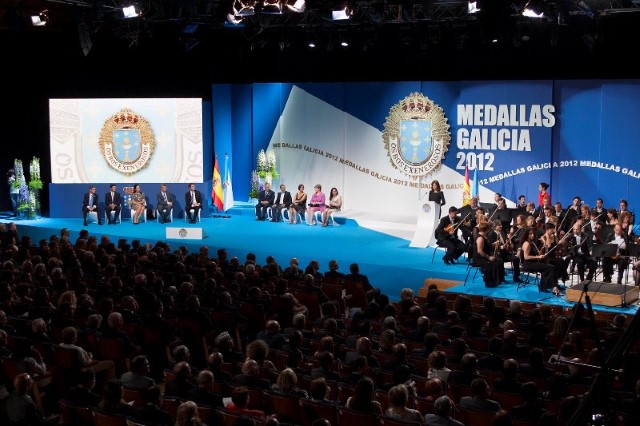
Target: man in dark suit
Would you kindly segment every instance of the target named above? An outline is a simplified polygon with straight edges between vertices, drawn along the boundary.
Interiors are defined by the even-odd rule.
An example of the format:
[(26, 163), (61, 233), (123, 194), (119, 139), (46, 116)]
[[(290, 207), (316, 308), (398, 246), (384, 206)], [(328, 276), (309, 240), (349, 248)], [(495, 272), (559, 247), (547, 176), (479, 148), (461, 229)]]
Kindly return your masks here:
[(201, 192), (197, 190), (194, 183), (190, 183), (188, 186), (189, 190), (185, 194), (185, 213), (190, 223), (195, 223), (202, 205), (202, 197)]
[(258, 202), (255, 207), (256, 215), (256, 220), (260, 220), (265, 221), (267, 214), (267, 209), (274, 204), (275, 198), (275, 193), (271, 189), (271, 185), (267, 182), (265, 185), (264, 190), (260, 191), (259, 195)]
[(449, 214), (441, 218), (438, 226), (435, 231), (435, 236), (437, 240), (437, 245), (446, 249), (446, 253), (443, 257), (443, 260), (447, 265), (455, 262), (465, 251), (465, 245), (462, 241), (458, 239), (456, 233), (457, 229), (457, 225), (460, 220), (461, 219), (457, 217), (458, 209), (452, 205), (449, 209)]
[(82, 209), (84, 224), (84, 226), (87, 226), (87, 214), (90, 212), (95, 212), (97, 216), (97, 220), (99, 225), (103, 225), (102, 224), (98, 210), (98, 197), (96, 193), (96, 187), (92, 185), (89, 188), (89, 192), (85, 193), (83, 199), (83, 205)]
[(460, 399), (460, 406), (469, 409), (495, 412), (500, 409), (500, 404), (496, 401), (489, 399), (489, 386), (484, 378), (476, 378), (471, 382), (472, 396), (465, 396)]
[(274, 204), (272, 206), (272, 222), (279, 222), (281, 219), (281, 210), (284, 208), (288, 208), (292, 203), (292, 199), (290, 191), (286, 191), (286, 187), (285, 184), (280, 184), (280, 192), (277, 193)]
[(171, 213), (173, 208), (173, 203), (175, 202), (175, 198), (173, 194), (167, 191), (167, 187), (166, 184), (161, 184), (160, 187), (161, 191), (157, 195), (157, 213), (160, 217), (160, 223), (166, 223), (170, 222)]
[[(119, 216), (121, 211), (121, 196), (119, 192), (117, 192), (117, 186), (114, 184), (110, 184), (110, 191), (105, 194), (105, 207), (108, 224), (115, 224), (116, 220)], [(112, 220), (111, 213), (113, 211), (113, 218)]]

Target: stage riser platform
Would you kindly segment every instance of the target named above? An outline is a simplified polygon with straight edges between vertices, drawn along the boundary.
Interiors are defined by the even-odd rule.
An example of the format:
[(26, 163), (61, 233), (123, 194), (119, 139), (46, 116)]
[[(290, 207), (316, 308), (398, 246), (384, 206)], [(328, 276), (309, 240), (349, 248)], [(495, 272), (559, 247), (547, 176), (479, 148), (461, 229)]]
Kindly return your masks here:
[(610, 283), (606, 283), (593, 281), (593, 282), (583, 282), (574, 286), (566, 290), (566, 300), (573, 302), (585, 302), (585, 296), (582, 294), (586, 283), (588, 284), (588, 290), (586, 294), (589, 295), (592, 305), (600, 305), (612, 307), (620, 307), (625, 304), (629, 305), (638, 300), (640, 291), (639, 287)]

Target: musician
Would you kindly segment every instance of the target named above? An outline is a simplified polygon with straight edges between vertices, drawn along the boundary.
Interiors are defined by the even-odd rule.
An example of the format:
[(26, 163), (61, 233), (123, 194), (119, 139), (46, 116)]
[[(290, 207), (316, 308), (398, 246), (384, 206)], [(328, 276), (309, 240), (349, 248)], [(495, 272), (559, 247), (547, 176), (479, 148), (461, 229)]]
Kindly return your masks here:
[(551, 203), (550, 198), (543, 198), (543, 204), (539, 206), (536, 210), (534, 214), (537, 217), (543, 217), (545, 209), (550, 208), (552, 212), (553, 211), (553, 207)]
[(593, 209), (597, 212), (599, 216), (599, 220), (602, 224), (606, 224), (607, 214), (607, 210), (603, 205), (603, 199), (599, 197), (596, 200), (596, 201), (595, 205)]
[(619, 203), (619, 207), (618, 214), (619, 218), (621, 216), (623, 212), (629, 212), (629, 214), (631, 214), (633, 220), (633, 213), (630, 213), (632, 212), (628, 210), (628, 204), (627, 200), (623, 199), (621, 199)]
[(536, 222), (537, 226), (542, 227), (548, 223), (550, 222), (550, 221), (553, 216), (553, 210), (551, 206), (544, 206), (542, 210), (543, 211), (542, 215), (536, 218)]
[(605, 243), (610, 244), (615, 244), (617, 247), (616, 254), (612, 257), (604, 257), (602, 260), (602, 265), (605, 283), (610, 283), (613, 275), (614, 265), (618, 265), (617, 283), (622, 285), (622, 279), (624, 275), (624, 272), (629, 264), (627, 244), (629, 243), (628, 237), (623, 231), (621, 223), (614, 226), (614, 232), (609, 234), (605, 239)]
[(594, 243), (602, 243), (602, 224), (599, 220), (600, 216), (595, 210), (590, 210), (589, 217), (588, 221), (585, 221), (584, 231), (590, 236)]
[(490, 243), (494, 246), (494, 250), (498, 257), (511, 263), (513, 268), (513, 282), (522, 282), (520, 278), (520, 259), (516, 254), (516, 248), (513, 240), (518, 236), (511, 233), (507, 234), (504, 231), (502, 222), (498, 220), (493, 222), (493, 230), (487, 233), (487, 237)]
[(520, 194), (518, 198), (518, 204), (516, 205), (516, 209), (519, 214), (524, 212), (526, 210), (526, 206), (527, 204), (525, 195)]
[(522, 267), (528, 271), (541, 273), (541, 279), (539, 285), (539, 291), (548, 293), (551, 288), (555, 294), (559, 294), (559, 289), (557, 286), (557, 281), (556, 270), (554, 266), (544, 262), (545, 255), (541, 253), (536, 244), (537, 237), (535, 228), (528, 228), (523, 232), (521, 241), (522, 249)]
[(478, 236), (475, 242), (473, 260), (474, 266), (480, 266), (482, 271), (485, 287), (497, 287), (499, 283), (504, 282), (505, 271), (504, 268), (504, 262), (497, 254), (499, 250), (499, 241), (496, 241), (495, 247), (489, 241), (486, 234), (490, 227), (490, 223), (483, 222), (478, 225)]
[(478, 236), (479, 231), (478, 226), (479, 224), (487, 222), (488, 220), (483, 207), (479, 207), (475, 213), (475, 217), (472, 223), (475, 223), (472, 230), (471, 243), (473, 246), (471, 250), (471, 254), (475, 249), (475, 242)]
[(527, 216), (535, 216), (536, 211), (536, 207), (534, 202), (532, 201), (528, 201), (526, 207), (524, 214)]
[(510, 225), (511, 221), (511, 213), (508, 209), (506, 205), (506, 201), (504, 198), (500, 198), (497, 202), (497, 207), (492, 214), (490, 220), (500, 220), (502, 223), (504, 228), (506, 228)]
[(593, 241), (587, 233), (583, 232), (580, 222), (576, 222), (573, 226), (571, 233), (567, 238), (566, 242), (567, 250), (567, 255), (572, 262), (577, 266), (580, 281), (584, 281), (585, 277), (585, 266), (587, 270), (586, 280), (591, 280), (593, 279), (597, 266), (596, 258), (591, 255)]
[(582, 201), (580, 196), (575, 196), (572, 201), (572, 202), (571, 206), (567, 209), (566, 213), (567, 217), (567, 221), (572, 225), (575, 220), (575, 218), (580, 216), (580, 208), (582, 204)]
[(571, 227), (571, 223), (567, 222), (567, 215), (565, 211), (562, 206), (562, 203), (558, 201), (554, 203), (552, 215), (556, 217), (558, 221), (558, 231), (560, 235), (564, 235)]
[(481, 211), (484, 217), (485, 212), (483, 208), (478, 205), (478, 197), (473, 197), (468, 205), (466, 205), (459, 209), (458, 214), (462, 219), (463, 217), (463, 222), (460, 227), (465, 243), (468, 245), (472, 244), (473, 228), (477, 225), (476, 216), (478, 211)]
[(540, 249), (541, 252), (546, 255), (546, 262), (554, 266), (556, 270), (556, 277), (565, 282), (569, 279), (567, 271), (568, 261), (564, 256), (564, 240), (561, 244), (556, 233), (556, 224), (551, 222), (544, 225), (545, 233), (539, 238), (543, 245)]
[(618, 223), (619, 221), (617, 210), (614, 208), (609, 208), (607, 211), (607, 215), (606, 224), (612, 226)]
[(459, 217), (457, 216), (458, 210), (455, 206), (451, 206), (448, 211), (448, 215), (441, 218), (438, 226), (435, 231), (435, 236), (437, 240), (437, 245), (446, 248), (446, 252), (443, 258), (444, 263), (448, 265), (456, 262), (459, 257), (465, 252), (465, 245), (457, 236), (457, 232), (461, 221)]
[(634, 227), (633, 218), (631, 213), (627, 211), (623, 211), (619, 216), (619, 224), (621, 225), (623, 233), (630, 239), (635, 239), (635, 234), (633, 229)]

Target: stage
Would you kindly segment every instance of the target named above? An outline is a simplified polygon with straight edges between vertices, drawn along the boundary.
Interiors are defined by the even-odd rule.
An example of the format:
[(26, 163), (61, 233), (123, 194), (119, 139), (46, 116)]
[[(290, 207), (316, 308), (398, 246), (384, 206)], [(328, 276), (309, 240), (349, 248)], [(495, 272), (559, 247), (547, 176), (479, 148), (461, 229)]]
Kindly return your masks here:
[[(358, 263), (362, 273), (368, 275), (371, 282), (394, 301), (398, 300), (401, 288), (412, 288), (417, 296), (427, 278), (445, 280), (449, 285), (441, 286), (443, 291), (480, 295), (567, 306), (572, 306), (577, 300), (573, 289), (567, 288), (567, 297), (555, 297), (548, 293), (539, 293), (533, 282), (519, 289), (511, 280), (511, 275), (506, 276), (508, 281), (495, 288), (485, 288), (481, 274), (471, 270), (466, 283), (467, 265), (461, 257), (459, 264), (447, 265), (442, 261), (443, 251), (434, 247), (420, 248), (410, 247), (410, 240), (392, 234), (411, 234), (411, 222), (394, 222), (394, 218), (374, 218), (361, 214), (350, 217), (344, 211), (336, 226), (325, 227), (302, 224), (293, 225), (283, 222), (256, 221), (252, 209), (245, 206), (231, 209), (226, 215), (203, 215), (201, 222), (194, 224), (186, 223), (183, 218), (175, 218), (173, 223), (161, 224), (154, 220), (134, 226), (129, 219), (123, 218), (123, 223), (112, 225), (91, 223), (86, 228), (90, 234), (99, 237), (106, 235), (115, 243), (122, 238), (154, 244), (158, 241), (168, 241), (173, 249), (184, 246), (191, 252), (196, 252), (205, 244), (213, 257), (219, 248), (226, 248), (229, 255), (243, 261), (249, 252), (256, 254), (259, 263), (264, 264), (270, 254), (285, 269), (291, 257), (297, 257), (303, 268), (313, 259), (318, 260), (322, 272), (327, 271), (330, 259), (338, 260), (340, 272), (348, 273), (350, 263)], [(48, 239), (63, 228), (69, 228), (73, 243), (78, 237), (79, 231), (84, 228), (82, 216), (71, 218), (44, 218), (15, 221), (20, 235), (29, 234), (36, 245), (40, 239)], [(594, 303), (594, 309), (633, 314), (638, 310), (637, 299), (625, 306)], [(189, 238), (167, 239), (167, 228), (173, 228), (173, 235), (187, 234)], [(14, 219), (0, 216), (0, 222), (9, 222)], [(201, 233), (202, 239), (189, 239)]]

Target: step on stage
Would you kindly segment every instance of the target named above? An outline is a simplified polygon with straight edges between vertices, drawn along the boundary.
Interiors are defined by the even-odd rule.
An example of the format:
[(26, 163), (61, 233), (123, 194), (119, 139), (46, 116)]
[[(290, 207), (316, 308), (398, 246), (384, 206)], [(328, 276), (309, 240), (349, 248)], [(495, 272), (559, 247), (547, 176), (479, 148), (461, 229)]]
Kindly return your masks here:
[(582, 295), (585, 285), (589, 285), (587, 293), (589, 295), (592, 304), (602, 305), (612, 307), (616, 307), (633, 304), (639, 298), (640, 288), (635, 286), (629, 286), (612, 283), (606, 283), (594, 281), (584, 281), (566, 290), (566, 295), (565, 297), (567, 301), (576, 302), (580, 301), (584, 303), (585, 301), (584, 295)]

